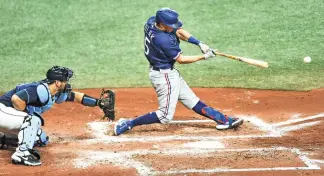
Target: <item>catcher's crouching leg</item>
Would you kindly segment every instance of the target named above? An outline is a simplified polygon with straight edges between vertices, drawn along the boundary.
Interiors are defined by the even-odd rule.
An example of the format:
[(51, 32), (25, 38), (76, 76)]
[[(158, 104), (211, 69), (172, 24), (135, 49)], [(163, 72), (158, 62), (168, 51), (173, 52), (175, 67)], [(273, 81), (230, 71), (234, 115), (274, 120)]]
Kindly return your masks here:
[[(18, 136), (13, 134), (5, 134), (0, 132), (0, 149), (4, 149), (6, 147), (17, 147), (18, 145)], [(37, 133), (36, 139), (34, 145), (34, 147), (43, 147), (49, 144), (49, 138), (46, 134), (44, 130), (40, 128)]]
[(40, 147), (44, 147), (44, 146), (48, 145), (49, 141), (49, 137), (42, 128), (39, 128), (38, 132), (37, 133), (36, 139), (34, 144), (34, 148), (36, 146)]
[(43, 123), (41, 117), (34, 115), (27, 115), (24, 120), (21, 128), (18, 134), (18, 139), (19, 141), (17, 149), (16, 147), (16, 152), (11, 156), (13, 164), (21, 164), (31, 166), (36, 166), (41, 165), (40, 156), (38, 152), (34, 152), (33, 147), (36, 139), (37, 133), (40, 127)]

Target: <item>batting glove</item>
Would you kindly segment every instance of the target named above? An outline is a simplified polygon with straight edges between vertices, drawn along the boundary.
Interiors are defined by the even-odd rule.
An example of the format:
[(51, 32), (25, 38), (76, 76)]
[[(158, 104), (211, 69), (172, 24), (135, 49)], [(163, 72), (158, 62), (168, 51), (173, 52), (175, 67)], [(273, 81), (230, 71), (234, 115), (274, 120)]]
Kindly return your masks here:
[(202, 53), (206, 54), (210, 48), (210, 47), (202, 42), (201, 42), (198, 44), (202, 52)]
[(209, 49), (204, 55), (205, 60), (207, 60), (216, 56), (213, 52), (213, 50)]

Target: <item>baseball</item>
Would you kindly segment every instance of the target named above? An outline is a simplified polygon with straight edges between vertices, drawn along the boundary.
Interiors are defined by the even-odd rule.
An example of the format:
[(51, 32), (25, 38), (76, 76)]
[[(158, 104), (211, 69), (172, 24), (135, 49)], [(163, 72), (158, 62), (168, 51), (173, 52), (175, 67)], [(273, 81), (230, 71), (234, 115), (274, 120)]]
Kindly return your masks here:
[(311, 57), (309, 56), (305, 56), (307, 57), (303, 57), (305, 58), (303, 59), (305, 63), (310, 63), (311, 61)]

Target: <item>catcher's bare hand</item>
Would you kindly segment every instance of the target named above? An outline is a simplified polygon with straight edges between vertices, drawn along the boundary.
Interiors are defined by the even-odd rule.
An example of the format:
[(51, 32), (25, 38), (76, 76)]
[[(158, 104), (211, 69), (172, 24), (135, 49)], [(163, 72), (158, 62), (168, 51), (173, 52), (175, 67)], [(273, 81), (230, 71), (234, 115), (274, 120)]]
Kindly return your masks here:
[(102, 109), (104, 113), (104, 118), (103, 116), (102, 120), (106, 118), (109, 120), (107, 121), (113, 121), (115, 118), (115, 113), (114, 109), (115, 105), (115, 93), (113, 91), (109, 90), (105, 90), (103, 89), (99, 99), (98, 102), (98, 106)]

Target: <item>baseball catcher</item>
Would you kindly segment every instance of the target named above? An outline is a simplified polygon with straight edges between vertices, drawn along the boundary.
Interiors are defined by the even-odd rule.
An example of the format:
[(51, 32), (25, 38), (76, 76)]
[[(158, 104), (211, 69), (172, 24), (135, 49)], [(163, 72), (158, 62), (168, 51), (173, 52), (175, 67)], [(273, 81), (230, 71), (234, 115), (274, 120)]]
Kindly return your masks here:
[(103, 90), (99, 99), (92, 97), (80, 92), (73, 91), (70, 81), (73, 77), (73, 71), (69, 68), (57, 66), (54, 66), (46, 72), (46, 79), (36, 82), (24, 84), (20, 84), (0, 97), (0, 130), (1, 134), (0, 138), (1, 146), (8, 145), (17, 146), (16, 150), (11, 157), (13, 163), (31, 166), (36, 166), (41, 165), (40, 156), (39, 152), (33, 149), (34, 146), (45, 146), (49, 143), (49, 138), (41, 128), (45, 124), (41, 114), (50, 109), (55, 103), (72, 102), (80, 103), (86, 106), (93, 107), (98, 106), (104, 111), (104, 117), (112, 121), (114, 117), (115, 93), (109, 90)]
[[(188, 64), (203, 60), (211, 59), (215, 57), (213, 50), (209, 48), (210, 47), (197, 39), (187, 31), (181, 28), (183, 23), (178, 19), (179, 14), (176, 11), (169, 8), (161, 8), (156, 13), (156, 15), (149, 18), (144, 26), (144, 53), (150, 65), (149, 76), (152, 84), (157, 94), (159, 106), (156, 111), (146, 114), (131, 120), (119, 120), (114, 129), (115, 135), (119, 135), (136, 126), (157, 123), (166, 124), (172, 120), (176, 109), (177, 102), (179, 101), (189, 109), (193, 110), (196, 113), (213, 120), (217, 123), (216, 128), (220, 130), (231, 129), (236, 128), (242, 124), (244, 120), (237, 118), (229, 117), (202, 102), (189, 87), (177, 69), (175, 69), (175, 63), (184, 64)], [(188, 56), (181, 54), (183, 53), (180, 47), (180, 40), (199, 46), (203, 54), (195, 56)]]

